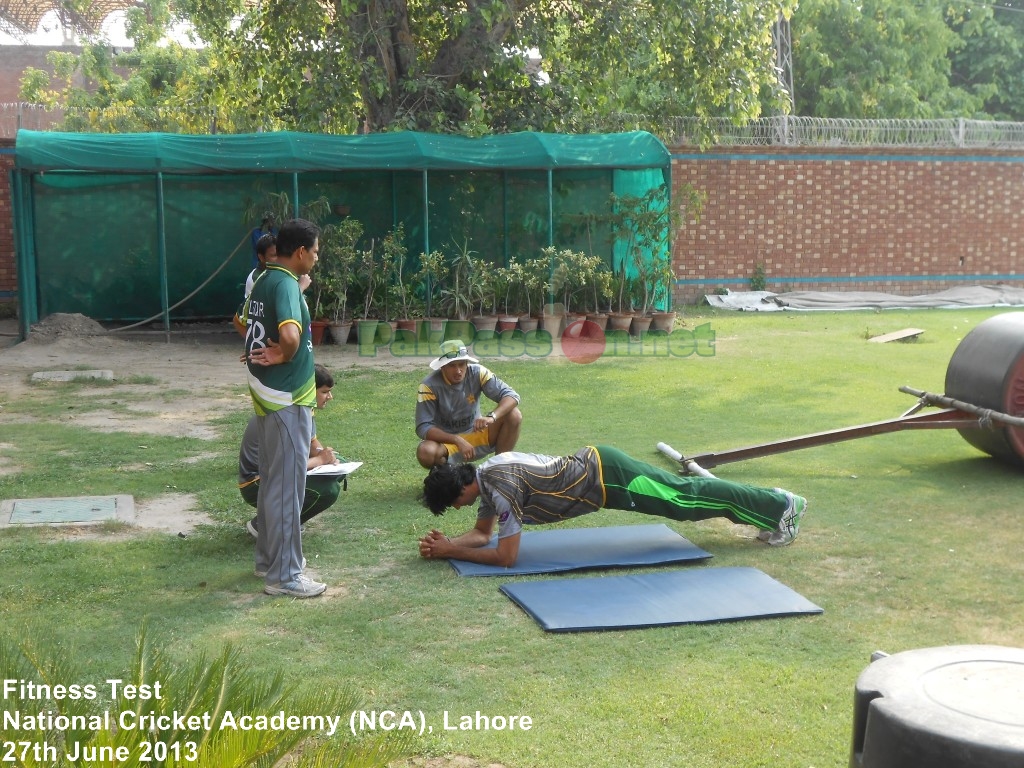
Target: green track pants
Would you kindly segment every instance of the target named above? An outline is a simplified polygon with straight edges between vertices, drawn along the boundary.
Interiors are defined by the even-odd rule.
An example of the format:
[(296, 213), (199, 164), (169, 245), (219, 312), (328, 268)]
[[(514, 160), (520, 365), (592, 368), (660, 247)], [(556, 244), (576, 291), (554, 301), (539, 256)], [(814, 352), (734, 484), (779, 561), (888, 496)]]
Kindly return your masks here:
[(682, 476), (636, 460), (616, 448), (605, 446), (596, 446), (601, 461), (602, 479), (606, 494), (606, 508), (639, 512), (680, 521), (695, 521), (716, 517), (725, 517), (736, 523), (752, 525), (765, 530), (775, 530), (789, 503), (785, 492), (713, 478)]
[[(302, 525), (334, 504), (340, 495), (341, 487), (341, 481), (338, 476), (314, 475), (306, 478), (306, 486), (300, 518), (300, 525)], [(239, 488), (243, 499), (251, 506), (256, 507), (259, 493), (259, 480)]]

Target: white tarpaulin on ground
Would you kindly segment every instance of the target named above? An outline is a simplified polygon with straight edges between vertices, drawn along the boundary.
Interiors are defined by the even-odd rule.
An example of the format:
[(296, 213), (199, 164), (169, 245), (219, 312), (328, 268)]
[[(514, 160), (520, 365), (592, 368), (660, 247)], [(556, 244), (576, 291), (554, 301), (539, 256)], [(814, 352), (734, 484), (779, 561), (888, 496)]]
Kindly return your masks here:
[(962, 286), (935, 293), (911, 296), (873, 292), (844, 291), (840, 292), (801, 291), (778, 294), (765, 291), (731, 292), (725, 295), (706, 295), (705, 299), (709, 305), (723, 309), (749, 311), (810, 310), (904, 309), (927, 308), (999, 307), (1024, 306), (1024, 288), (999, 285), (986, 286)]

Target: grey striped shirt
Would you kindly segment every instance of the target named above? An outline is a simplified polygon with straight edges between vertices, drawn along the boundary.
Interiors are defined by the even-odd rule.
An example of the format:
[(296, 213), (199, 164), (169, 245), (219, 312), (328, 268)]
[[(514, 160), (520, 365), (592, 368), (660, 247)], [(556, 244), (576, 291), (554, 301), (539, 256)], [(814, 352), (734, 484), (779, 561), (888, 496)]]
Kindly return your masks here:
[(573, 455), (560, 457), (516, 452), (502, 453), (480, 464), (476, 471), (480, 491), (478, 519), (497, 517), (499, 539), (519, 533), (523, 525), (554, 523), (598, 510), (604, 505), (605, 495), (602, 479), (600, 457), (596, 449), (588, 446)]

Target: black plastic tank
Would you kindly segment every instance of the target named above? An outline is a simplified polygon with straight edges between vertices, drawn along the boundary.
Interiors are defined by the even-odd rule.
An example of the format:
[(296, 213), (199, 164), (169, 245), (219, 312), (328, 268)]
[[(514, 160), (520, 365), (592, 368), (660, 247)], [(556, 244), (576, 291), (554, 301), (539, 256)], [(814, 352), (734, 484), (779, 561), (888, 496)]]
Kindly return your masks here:
[(1024, 649), (984, 645), (965, 645), (913, 650), (886, 656), (871, 663), (859, 676), (855, 689), (853, 735), (849, 768), (1021, 768), (1024, 764)]

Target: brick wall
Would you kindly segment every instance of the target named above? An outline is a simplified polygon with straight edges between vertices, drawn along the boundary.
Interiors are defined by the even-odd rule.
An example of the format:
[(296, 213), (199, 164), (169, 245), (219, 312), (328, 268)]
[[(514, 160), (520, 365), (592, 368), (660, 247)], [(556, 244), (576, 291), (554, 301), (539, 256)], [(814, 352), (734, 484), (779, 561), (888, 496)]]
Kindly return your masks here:
[[(928, 293), (960, 285), (1004, 283), (1024, 287), (1024, 221), (1019, 214), (1024, 200), (1024, 154), (1003, 151), (839, 150), (764, 148), (717, 149), (705, 154), (683, 146), (673, 149), (673, 185), (691, 184), (707, 196), (701, 220), (683, 223), (675, 240), (673, 256), (677, 279), (676, 302), (694, 303), (717, 289), (747, 290), (757, 265), (763, 265), (769, 290), (881, 291), (909, 295)], [(12, 141), (0, 139), (0, 301), (9, 300), (17, 291), (14, 259), (8, 170), (13, 166)]]
[(676, 299), (690, 304), (717, 289), (748, 290), (757, 265), (763, 265), (769, 290), (881, 291), (909, 295), (928, 293), (959, 285), (1000, 283), (1024, 286), (1024, 221), (1019, 214), (1024, 197), (1024, 154), (1003, 151), (841, 150), (766, 148), (719, 148), (703, 153), (684, 147), (672, 149), (674, 195), (683, 184), (690, 184), (705, 194), (704, 212), (698, 222), (686, 221), (677, 233), (673, 255), (678, 281)]

